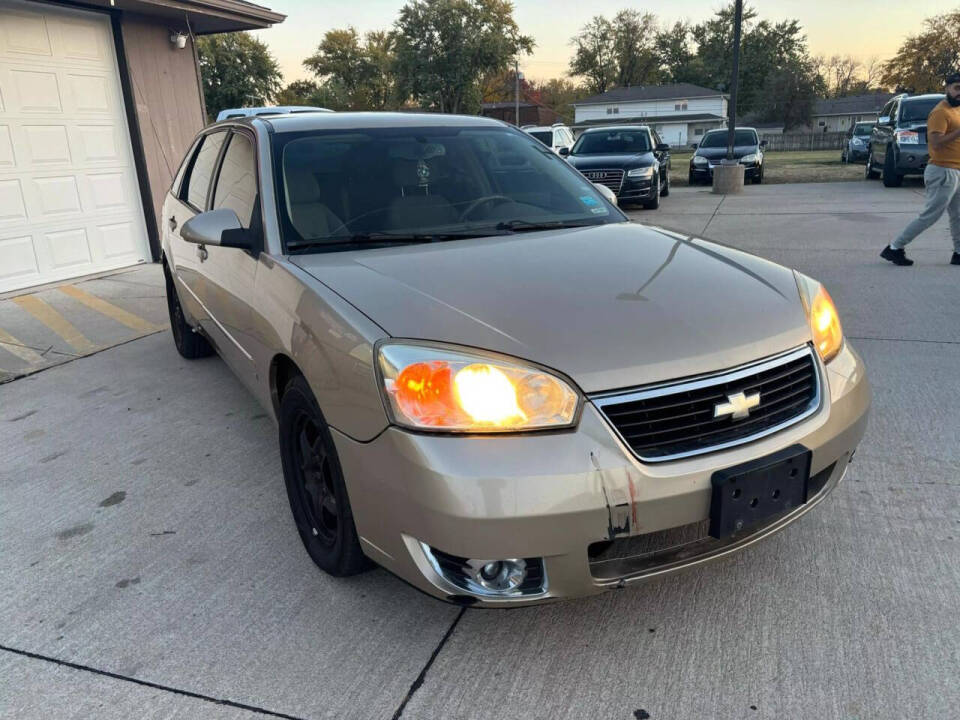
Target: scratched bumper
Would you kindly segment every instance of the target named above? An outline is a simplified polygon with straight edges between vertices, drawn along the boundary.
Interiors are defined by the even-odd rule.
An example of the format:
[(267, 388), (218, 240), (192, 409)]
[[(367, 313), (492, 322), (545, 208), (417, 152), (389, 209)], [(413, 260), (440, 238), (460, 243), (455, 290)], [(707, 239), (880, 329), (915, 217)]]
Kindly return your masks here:
[[(565, 433), (470, 438), (411, 433), (392, 427), (370, 443), (358, 443), (338, 433), (334, 435), (363, 549), (372, 559), (425, 592), (444, 599), (462, 601), (467, 593), (455, 590), (437, 574), (422, 549), (421, 542), (450, 555), (472, 558), (542, 557), (548, 582), (546, 591), (534, 597), (476, 599), (477, 605), (498, 606), (525, 604), (589, 595), (724, 556), (776, 531), (823, 499), (836, 485), (864, 432), (871, 394), (860, 359), (849, 345), (824, 370), (829, 388), (820, 411), (799, 424), (749, 445), (679, 461), (649, 465), (640, 462), (621, 444), (594, 406), (587, 404), (577, 430)], [(690, 544), (691, 553), (663, 557), (662, 563), (620, 557), (614, 562), (592, 562), (587, 550), (593, 543), (655, 535), (698, 524), (708, 519), (712, 472), (776, 452), (799, 442), (812, 451), (812, 474), (822, 474), (821, 492), (801, 509), (733, 542)]]

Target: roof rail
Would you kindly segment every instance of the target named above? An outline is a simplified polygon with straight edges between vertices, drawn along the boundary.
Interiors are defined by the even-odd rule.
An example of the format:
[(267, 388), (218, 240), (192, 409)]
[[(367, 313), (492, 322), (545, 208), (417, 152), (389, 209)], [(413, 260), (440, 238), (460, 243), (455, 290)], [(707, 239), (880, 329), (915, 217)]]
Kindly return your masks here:
[(561, 127), (566, 125), (566, 123), (562, 122), (556, 122), (551, 125), (551, 127)]
[(535, 124), (525, 124), (520, 127), (520, 129), (526, 129), (536, 127), (538, 126)]

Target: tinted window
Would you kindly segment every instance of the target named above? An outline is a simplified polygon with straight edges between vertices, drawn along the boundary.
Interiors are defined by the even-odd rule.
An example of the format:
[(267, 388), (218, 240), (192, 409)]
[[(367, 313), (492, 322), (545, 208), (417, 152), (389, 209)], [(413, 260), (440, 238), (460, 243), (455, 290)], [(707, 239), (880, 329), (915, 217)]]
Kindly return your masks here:
[(226, 137), (226, 132), (217, 132), (205, 136), (196, 155), (188, 177), (187, 185), (181, 197), (194, 207), (200, 210), (206, 210), (206, 199), (216, 161), (223, 143)]
[[(726, 130), (721, 131), (714, 131), (705, 135), (699, 147), (708, 148), (712, 148), (727, 147), (728, 134)], [(755, 145), (759, 143), (755, 130), (735, 130), (735, 146)]]
[(873, 123), (859, 123), (854, 127), (853, 135), (860, 137), (866, 136), (870, 135), (873, 127)]
[(889, 101), (880, 112), (880, 117), (889, 117), (892, 111), (894, 101)]
[(943, 98), (935, 97), (937, 98), (918, 100), (902, 100), (900, 118), (902, 122), (910, 122), (925, 121), (932, 110)]
[(548, 147), (552, 147), (552, 133), (549, 131), (535, 131), (529, 133), (532, 137), (538, 140), (542, 143)]
[(220, 171), (214, 195), (213, 209), (230, 208), (234, 210), (244, 228), (249, 228), (257, 196), (257, 182), (255, 156), (253, 143), (246, 135), (234, 133), (227, 148)]
[(523, 225), (547, 223), (599, 224), (625, 221), (621, 213), (604, 201), (592, 184), (558, 156), (529, 134), (506, 128), (486, 126), (413, 126), (273, 134), (273, 149), (278, 210), (287, 249), (310, 242), (311, 250), (321, 252), (327, 244), (343, 250), (343, 241), (376, 242), (370, 234), (430, 234), (448, 239), (502, 234), (512, 230), (503, 224)]
[(584, 133), (580, 138), (572, 150), (573, 154), (581, 155), (590, 154), (628, 154), (648, 152), (651, 150), (648, 130), (611, 130)]

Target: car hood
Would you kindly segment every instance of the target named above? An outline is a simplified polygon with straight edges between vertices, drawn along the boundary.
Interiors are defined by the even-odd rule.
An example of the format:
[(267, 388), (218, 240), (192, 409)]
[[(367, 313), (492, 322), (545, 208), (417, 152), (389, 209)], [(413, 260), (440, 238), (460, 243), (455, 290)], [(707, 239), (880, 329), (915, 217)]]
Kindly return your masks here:
[(373, 250), (293, 256), (290, 260), (336, 292), (395, 337), (445, 342), (495, 351), (536, 362), (568, 374), (586, 393), (616, 389), (678, 378), (731, 367), (801, 345), (811, 337), (792, 271), (755, 256), (684, 235), (630, 223), (618, 224)]
[(611, 154), (596, 154), (572, 156), (568, 156), (568, 162), (579, 170), (602, 168), (631, 168), (652, 165), (655, 159), (652, 153)]
[[(721, 159), (726, 157), (727, 148), (725, 146), (718, 148), (698, 148), (695, 154), (713, 160)], [(758, 146), (754, 145), (749, 145), (745, 146), (734, 146), (734, 156), (736, 160), (746, 155), (758, 152)]]

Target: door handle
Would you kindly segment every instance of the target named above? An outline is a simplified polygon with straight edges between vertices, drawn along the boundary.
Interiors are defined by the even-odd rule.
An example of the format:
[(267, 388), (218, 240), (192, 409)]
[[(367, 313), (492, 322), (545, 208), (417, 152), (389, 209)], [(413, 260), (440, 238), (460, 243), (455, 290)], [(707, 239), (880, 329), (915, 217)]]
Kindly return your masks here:
[(171, 216), (168, 221), (171, 230), (175, 230), (178, 224), (176, 218), (173, 216)]
[(196, 252), (200, 262), (204, 262), (208, 257), (208, 252), (204, 245), (199, 245)]

